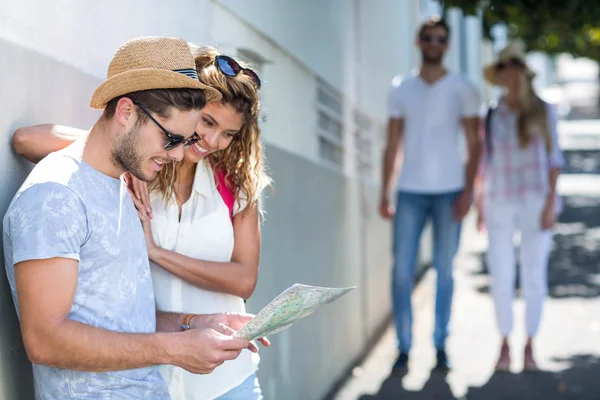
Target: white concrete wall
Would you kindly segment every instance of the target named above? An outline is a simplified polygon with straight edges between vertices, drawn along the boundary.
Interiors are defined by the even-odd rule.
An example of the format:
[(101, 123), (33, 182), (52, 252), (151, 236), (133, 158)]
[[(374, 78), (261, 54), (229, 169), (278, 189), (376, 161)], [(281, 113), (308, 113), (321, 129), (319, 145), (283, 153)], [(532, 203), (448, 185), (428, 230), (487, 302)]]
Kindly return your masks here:
[(344, 90), (343, 74), (345, 69), (344, 61), (348, 42), (347, 38), (350, 33), (349, 25), (352, 21), (354, 0), (306, 0), (302, 1), (288, 0), (256, 0), (251, 2), (242, 0), (217, 0), (279, 45), (284, 48), (339, 90)]
[(463, 18), (462, 11), (458, 9), (449, 9), (447, 12), (447, 22), (450, 27), (450, 36), (449, 49), (445, 57), (444, 64), (453, 71), (458, 72), (462, 72), (461, 53), (462, 49), (463, 25)]
[[(241, 21), (239, 17), (222, 7), (210, 3), (212, 23), (209, 42), (216, 44), (225, 53), (232, 53), (238, 48), (251, 49), (270, 61), (262, 69), (263, 88), (261, 92), (264, 111), (268, 117), (268, 121), (264, 126), (263, 137), (266, 142), (318, 163), (318, 142), (315, 134), (317, 121), (315, 112), (316, 84), (314, 72), (309, 69), (264, 35)], [(280, 99), (291, 99), (284, 102)]]
[(391, 79), (396, 75), (409, 72), (416, 65), (417, 61), (415, 50), (415, 33), (419, 20), (413, 16), (417, 8), (417, 2), (411, 0), (399, 2), (391, 0), (386, 2), (390, 7), (372, 7), (372, 2), (364, 0), (359, 2), (360, 32), (359, 76), (357, 81), (361, 84), (354, 101), (365, 111), (382, 122), (387, 119), (386, 110), (387, 110), (386, 95), (391, 83)]
[(481, 15), (476, 16), (465, 16), (464, 21), (464, 27), (463, 44), (467, 56), (465, 68), (464, 72), (477, 87), (481, 90), (484, 88), (482, 62), (484, 55), (482, 49), (482, 24)]

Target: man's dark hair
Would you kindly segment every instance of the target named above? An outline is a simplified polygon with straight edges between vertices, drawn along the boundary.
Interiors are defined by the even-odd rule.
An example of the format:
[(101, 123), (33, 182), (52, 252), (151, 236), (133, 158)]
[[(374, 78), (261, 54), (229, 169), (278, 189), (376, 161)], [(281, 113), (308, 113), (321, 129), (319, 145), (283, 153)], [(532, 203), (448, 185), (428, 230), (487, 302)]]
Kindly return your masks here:
[(418, 31), (418, 35), (419, 39), (423, 38), (427, 30), (434, 28), (439, 27), (443, 28), (446, 32), (448, 38), (450, 34), (450, 29), (448, 25), (445, 20), (438, 16), (433, 16), (422, 23)]
[[(103, 113), (102, 118), (107, 119), (113, 118), (118, 101), (122, 98), (126, 97), (132, 100), (140, 103), (150, 112), (156, 114), (162, 118), (169, 118), (170, 106), (183, 111), (200, 110), (206, 105), (206, 98), (203, 90), (182, 88), (183, 89), (156, 89), (140, 91), (127, 94), (120, 96), (109, 101)], [(138, 112), (138, 123), (141, 127), (146, 121), (148, 117), (142, 112)]]

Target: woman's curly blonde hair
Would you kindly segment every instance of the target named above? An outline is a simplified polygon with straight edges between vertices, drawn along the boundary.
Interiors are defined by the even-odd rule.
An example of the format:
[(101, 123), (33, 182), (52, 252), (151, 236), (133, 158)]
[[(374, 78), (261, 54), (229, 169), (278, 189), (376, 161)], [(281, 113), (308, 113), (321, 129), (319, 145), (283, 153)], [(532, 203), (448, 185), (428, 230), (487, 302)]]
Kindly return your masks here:
[[(215, 175), (217, 171), (224, 171), (227, 184), (238, 203), (248, 201), (243, 214), (259, 205), (260, 190), (271, 183), (264, 164), (258, 120), (260, 109), (260, 101), (257, 87), (251, 78), (243, 74), (231, 77), (225, 75), (215, 66), (215, 57), (220, 54), (212, 47), (201, 47), (189, 44), (195, 59), (196, 67), (201, 82), (218, 90), (223, 96), (221, 102), (232, 107), (243, 116), (243, 123), (239, 132), (233, 136), (231, 143), (226, 149), (211, 154), (207, 156)], [(150, 185), (150, 190), (157, 190), (161, 192), (166, 202), (173, 196), (173, 184), (177, 179), (181, 162), (165, 164), (158, 176)]]

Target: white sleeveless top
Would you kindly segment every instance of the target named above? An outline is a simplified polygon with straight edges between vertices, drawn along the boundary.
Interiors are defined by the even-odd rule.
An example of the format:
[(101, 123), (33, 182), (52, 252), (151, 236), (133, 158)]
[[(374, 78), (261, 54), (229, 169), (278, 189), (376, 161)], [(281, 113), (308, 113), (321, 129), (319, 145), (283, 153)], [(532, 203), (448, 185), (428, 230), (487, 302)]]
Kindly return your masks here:
[[(155, 243), (162, 248), (174, 251), (186, 256), (207, 261), (224, 262), (230, 261), (234, 245), (234, 237), (232, 223), (229, 216), (229, 211), (216, 187), (214, 175), (207, 161), (200, 161), (197, 166), (191, 197), (182, 207), (181, 222), (178, 217), (178, 207), (174, 198), (166, 205), (160, 193), (156, 192), (151, 193), (150, 198), (153, 212), (152, 229)], [(227, 361), (208, 375), (194, 375), (178, 367), (168, 366), (161, 367), (161, 372), (169, 388), (171, 398), (175, 400), (194, 400), (213, 399), (226, 393), (240, 384), (257, 370), (259, 359), (258, 355), (244, 349), (236, 360)], [(232, 295), (208, 291), (194, 286), (177, 277), (151, 262), (151, 269), (157, 309), (164, 311), (186, 313), (207, 314), (223, 312), (245, 312), (245, 306), (242, 298)], [(240, 207), (236, 205), (235, 210), (240, 211)]]

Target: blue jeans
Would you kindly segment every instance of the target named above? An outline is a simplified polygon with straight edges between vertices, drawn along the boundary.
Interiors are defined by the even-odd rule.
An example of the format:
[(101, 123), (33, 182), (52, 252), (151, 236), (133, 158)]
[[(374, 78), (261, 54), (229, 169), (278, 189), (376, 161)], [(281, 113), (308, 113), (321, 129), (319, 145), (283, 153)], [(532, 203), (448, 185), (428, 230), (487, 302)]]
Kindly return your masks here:
[(447, 338), (453, 292), (453, 260), (458, 248), (461, 224), (455, 220), (453, 210), (454, 203), (461, 191), (448, 193), (436, 194), (424, 194), (405, 192), (398, 192), (396, 214), (394, 221), (394, 263), (392, 285), (394, 319), (397, 331), (398, 345), (401, 352), (409, 352), (412, 344), (412, 310), (411, 299), (420, 238), (425, 224), (428, 217), (432, 217), (434, 246), (433, 263), (437, 271), (437, 291), (436, 295), (434, 343), (437, 350), (444, 349)]
[(225, 394), (217, 398), (216, 400), (263, 400), (262, 392), (260, 388), (258, 380), (256, 374), (252, 374), (251, 376), (246, 379), (243, 383), (231, 390)]

